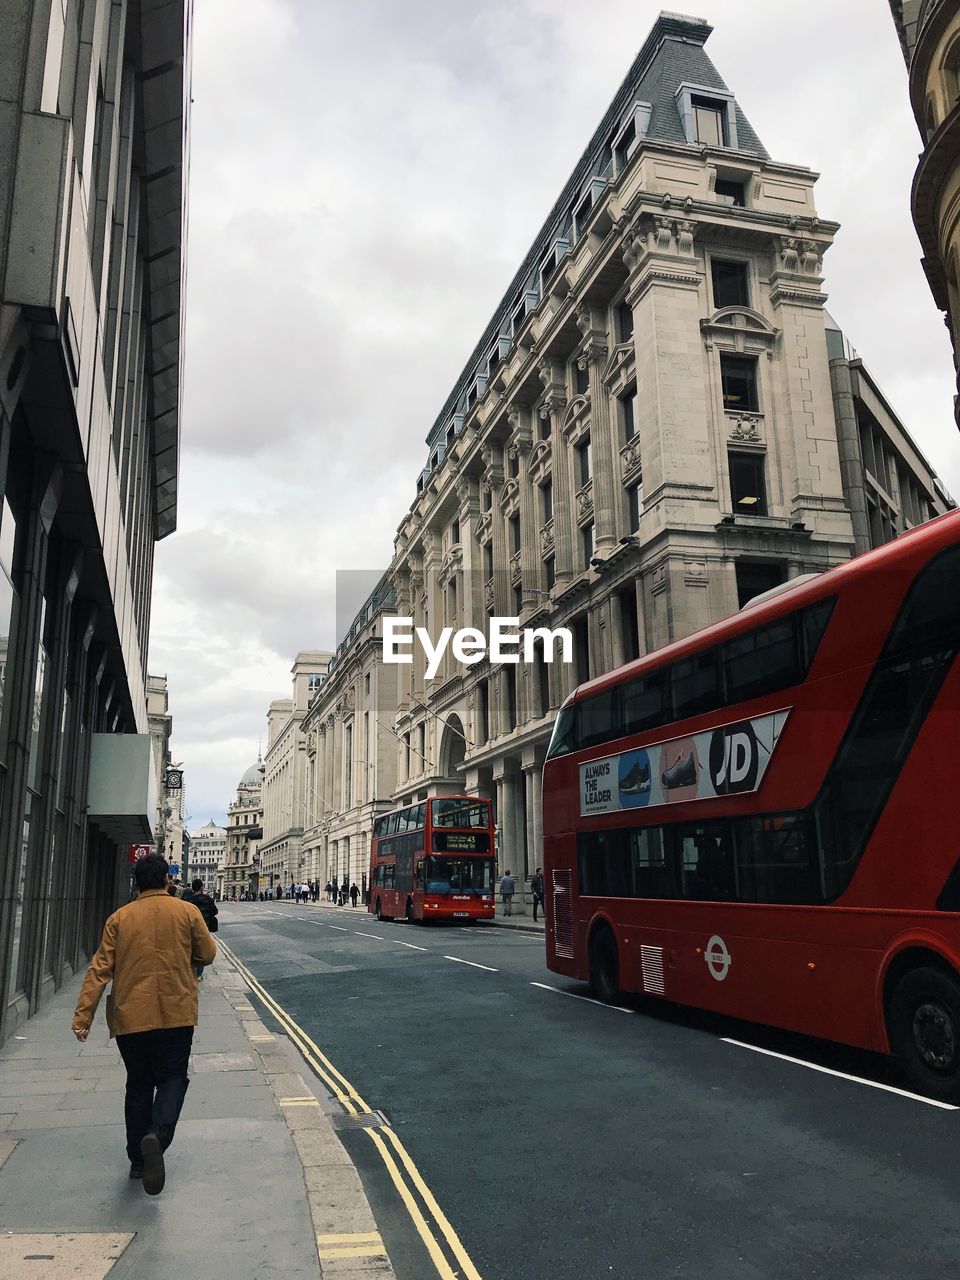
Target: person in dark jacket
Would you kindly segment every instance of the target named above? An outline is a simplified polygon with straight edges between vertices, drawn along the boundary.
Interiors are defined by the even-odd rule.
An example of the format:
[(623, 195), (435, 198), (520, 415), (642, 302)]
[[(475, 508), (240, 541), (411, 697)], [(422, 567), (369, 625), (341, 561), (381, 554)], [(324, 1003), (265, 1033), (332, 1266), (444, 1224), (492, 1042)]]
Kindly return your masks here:
[(349, 895), (349, 884), (347, 879), (345, 876), (340, 887), (339, 895), (339, 905), (346, 905)]
[(352, 906), (355, 908), (357, 907), (360, 891), (355, 882), (350, 885), (349, 892)]
[[(194, 879), (189, 888), (184, 890), (182, 897), (184, 901), (192, 902), (199, 910), (210, 933), (218, 932), (218, 907), (211, 897), (205, 893), (202, 879)], [(195, 969), (199, 980), (203, 979), (203, 964), (196, 964)]]
[(538, 907), (541, 911), (545, 910), (544, 903), (544, 879), (542, 869), (538, 866), (535, 873), (531, 880), (531, 892), (533, 896), (533, 920), (536, 924), (538, 917)]

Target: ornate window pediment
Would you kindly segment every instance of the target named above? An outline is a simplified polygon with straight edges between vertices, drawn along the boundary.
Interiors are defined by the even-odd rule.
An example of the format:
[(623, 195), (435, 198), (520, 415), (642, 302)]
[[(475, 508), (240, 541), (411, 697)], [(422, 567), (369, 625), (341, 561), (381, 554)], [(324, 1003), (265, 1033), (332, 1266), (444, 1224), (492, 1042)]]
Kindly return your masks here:
[(779, 329), (770, 324), (760, 313), (743, 306), (731, 306), (717, 310), (709, 317), (699, 322), (708, 350), (716, 343), (727, 349), (743, 353), (766, 353), (769, 357), (780, 333)]
[(568, 403), (562, 420), (561, 427), (562, 432), (569, 433), (574, 430), (581, 421), (590, 413), (590, 401), (589, 396), (577, 395)]
[(539, 441), (533, 450), (530, 459), (528, 473), (534, 483), (540, 483), (551, 466), (552, 452), (550, 441)]
[(508, 479), (503, 487), (500, 499), (500, 505), (501, 511), (508, 511), (517, 505), (519, 501), (519, 485), (515, 478)]

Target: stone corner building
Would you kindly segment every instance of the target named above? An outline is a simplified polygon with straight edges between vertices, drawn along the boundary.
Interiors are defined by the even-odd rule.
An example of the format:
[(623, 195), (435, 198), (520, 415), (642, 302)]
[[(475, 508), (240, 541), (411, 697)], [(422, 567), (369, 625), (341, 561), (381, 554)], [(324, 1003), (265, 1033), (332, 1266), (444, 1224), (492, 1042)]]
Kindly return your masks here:
[[(960, 4), (955, 0), (889, 0), (908, 71), (911, 104), (924, 144), (911, 192), (912, 214), (923, 253), (922, 264), (936, 304), (945, 314), (953, 345), (954, 364), (960, 371)], [(954, 400), (955, 419), (960, 427), (960, 393)]]
[[(381, 611), (375, 603), (355, 624), (303, 724), (315, 737), (321, 794), (307, 824), (321, 870), (344, 866), (345, 837), (353, 874), (354, 833), (367, 837), (375, 811), (455, 789), (487, 794), (495, 803), (499, 868), (526, 879), (541, 859), (541, 771), (557, 708), (576, 684), (733, 612), (753, 596), (793, 577), (827, 569), (943, 507), (943, 493), (835, 325), (829, 352), (821, 264), (838, 226), (817, 215), (812, 171), (772, 160), (703, 48), (712, 30), (702, 20), (661, 14), (433, 424), (413, 504), (399, 526), (389, 578), (397, 597), (390, 610), (437, 635), (442, 627), (487, 629), (489, 617), (518, 617), (521, 627), (568, 627), (574, 638), (574, 663), (460, 665), (448, 654), (432, 680), (417, 648), (411, 665), (370, 668)], [(880, 480), (884, 520), (870, 524), (874, 494), (861, 472), (878, 455), (902, 467), (909, 506), (901, 510)], [(370, 714), (381, 729), (374, 752), (365, 727)], [(851, 485), (856, 485), (857, 533), (851, 515)], [(835, 415), (844, 411), (843, 451)]]
[(190, 0), (0, 0), (0, 775), (0, 1040), (11, 1033), (96, 947), (105, 916), (128, 894), (127, 844), (154, 842), (156, 779), (145, 692), (154, 544), (176, 527)]

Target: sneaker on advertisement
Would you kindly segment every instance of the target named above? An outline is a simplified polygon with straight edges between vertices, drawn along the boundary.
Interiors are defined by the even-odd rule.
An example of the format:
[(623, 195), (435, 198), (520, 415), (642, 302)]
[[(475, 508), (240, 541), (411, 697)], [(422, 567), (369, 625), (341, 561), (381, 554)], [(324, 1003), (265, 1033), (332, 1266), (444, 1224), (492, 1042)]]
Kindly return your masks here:
[(650, 784), (650, 773), (649, 766), (644, 767), (637, 761), (620, 782), (619, 786), (621, 792), (629, 794), (639, 793), (649, 790)]
[(697, 782), (697, 772), (695, 759), (692, 750), (685, 755), (680, 756), (672, 766), (662, 772), (662, 785), (667, 789), (673, 789), (693, 785)]

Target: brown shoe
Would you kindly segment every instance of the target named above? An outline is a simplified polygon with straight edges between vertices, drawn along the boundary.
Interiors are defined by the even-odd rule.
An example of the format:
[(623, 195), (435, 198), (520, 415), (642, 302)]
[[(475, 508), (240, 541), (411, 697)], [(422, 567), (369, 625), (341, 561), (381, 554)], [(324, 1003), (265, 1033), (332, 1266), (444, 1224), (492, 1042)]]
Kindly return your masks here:
[(151, 1195), (157, 1195), (163, 1190), (165, 1183), (165, 1169), (163, 1151), (159, 1139), (155, 1133), (148, 1132), (141, 1142), (141, 1151), (143, 1158), (143, 1187), (146, 1194)]

